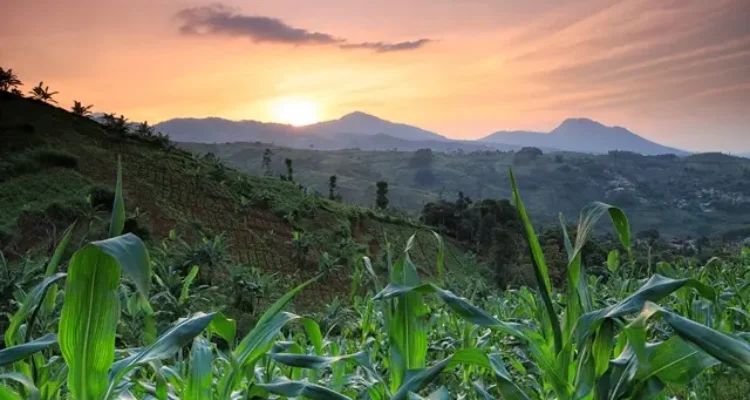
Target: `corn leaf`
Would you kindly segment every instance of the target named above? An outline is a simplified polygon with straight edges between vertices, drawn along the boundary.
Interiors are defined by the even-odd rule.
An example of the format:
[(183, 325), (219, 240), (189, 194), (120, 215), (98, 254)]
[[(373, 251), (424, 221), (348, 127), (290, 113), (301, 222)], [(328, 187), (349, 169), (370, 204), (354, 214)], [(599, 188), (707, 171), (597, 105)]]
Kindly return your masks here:
[[(68, 389), (73, 397), (79, 400), (99, 400), (107, 388), (107, 373), (114, 359), (115, 335), (120, 312), (118, 292), (121, 268), (118, 258), (105, 252), (97, 244), (89, 244), (74, 254), (68, 269), (68, 277), (66, 281), (65, 298), (59, 324), (59, 345), (68, 367)], [(128, 259), (129, 246), (123, 246), (121, 256)]]
[(308, 382), (300, 381), (283, 380), (266, 384), (259, 384), (257, 386), (269, 392), (289, 398), (302, 397), (314, 400), (351, 400), (349, 397), (319, 385), (313, 384)]
[(198, 274), (199, 272), (199, 265), (194, 265), (191, 269), (184, 281), (181, 289), (181, 293), (178, 300), (179, 303), (182, 304), (188, 299), (189, 295), (189, 289), (192, 283)]
[(114, 202), (112, 209), (112, 213), (109, 231), (109, 237), (112, 238), (121, 235), (123, 230), (126, 217), (122, 186), (122, 167), (120, 158), (118, 156), (117, 167), (117, 177)]
[(409, 393), (417, 393), (431, 383), (451, 362), (451, 358), (449, 357), (431, 367), (417, 370), (410, 370), (406, 373), (402, 384), (390, 399), (392, 400), (404, 400), (408, 398)]
[(48, 334), (40, 338), (27, 343), (21, 344), (16, 346), (8, 347), (0, 351), (0, 367), (13, 364), (18, 361), (25, 359), (33, 354), (45, 349), (57, 342), (57, 336), (54, 334)]
[(226, 341), (230, 348), (234, 347), (237, 329), (237, 324), (236, 320), (228, 318), (221, 312), (218, 312), (212, 320), (210, 326), (211, 331)]
[(47, 277), (34, 287), (25, 299), (18, 311), (10, 318), (9, 325), (5, 333), (4, 339), (6, 347), (11, 347), (22, 341), (22, 338), (18, 337), (18, 333), (21, 326), (29, 315), (38, 307), (42, 304), (43, 300), (52, 286), (59, 280), (68, 274), (62, 273), (58, 273)]
[(514, 202), (518, 213), (524, 227), (536, 278), (541, 296), (546, 310), (546, 316), (550, 323), (552, 329), (555, 348), (556, 353), (561, 351), (563, 347), (561, 327), (551, 299), (552, 290), (548, 270), (541, 247), (531, 222), (524, 207), (513, 172), (509, 171), (512, 188)]
[(194, 339), (190, 357), (190, 370), (182, 399), (187, 400), (209, 400), (212, 396), (212, 378), (213, 374), (212, 363), (212, 352), (210, 343), (205, 339), (199, 336)]

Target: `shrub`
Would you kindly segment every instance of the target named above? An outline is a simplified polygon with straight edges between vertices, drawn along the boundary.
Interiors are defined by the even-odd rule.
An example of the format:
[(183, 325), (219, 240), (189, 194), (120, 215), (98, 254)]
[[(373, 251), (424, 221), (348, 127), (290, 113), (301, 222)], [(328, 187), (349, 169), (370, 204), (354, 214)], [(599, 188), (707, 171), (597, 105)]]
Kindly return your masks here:
[(40, 164), (45, 167), (60, 167), (72, 169), (78, 169), (78, 158), (72, 154), (62, 151), (50, 149), (43, 149), (36, 152), (35, 157)]
[(100, 208), (111, 212), (115, 197), (115, 192), (108, 187), (95, 185), (90, 188), (89, 193), (89, 200), (92, 207), (96, 208)]

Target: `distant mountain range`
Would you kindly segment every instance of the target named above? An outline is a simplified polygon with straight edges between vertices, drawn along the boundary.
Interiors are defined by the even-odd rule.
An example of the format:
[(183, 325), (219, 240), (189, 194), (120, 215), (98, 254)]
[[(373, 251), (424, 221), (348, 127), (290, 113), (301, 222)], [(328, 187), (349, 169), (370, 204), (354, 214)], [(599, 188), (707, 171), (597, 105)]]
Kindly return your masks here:
[(670, 154), (687, 155), (686, 151), (661, 145), (646, 139), (622, 127), (610, 127), (586, 118), (574, 118), (566, 120), (551, 132), (547, 133), (524, 131), (499, 131), (481, 139), (479, 141), (509, 144), (520, 146), (548, 147), (566, 151), (572, 151), (590, 153), (605, 153), (611, 150), (621, 150), (634, 152), (646, 155)]
[(296, 148), (314, 148), (324, 150), (355, 148), (366, 150), (391, 150), (411, 151), (421, 148), (430, 148), (436, 151), (518, 150), (523, 147), (537, 147), (547, 151), (569, 151), (591, 153), (605, 153), (611, 150), (630, 151), (647, 155), (669, 154), (688, 155), (686, 151), (661, 145), (646, 139), (624, 128), (607, 126), (586, 118), (568, 119), (549, 133), (522, 131), (499, 131), (475, 141), (449, 139), (439, 134), (410, 125), (392, 122), (361, 112), (354, 112), (337, 119), (300, 127), (275, 123), (267, 123), (250, 120), (234, 121), (219, 118), (182, 118), (165, 121), (156, 125), (156, 130), (169, 134), (173, 141), (205, 143), (248, 142), (262, 142)]

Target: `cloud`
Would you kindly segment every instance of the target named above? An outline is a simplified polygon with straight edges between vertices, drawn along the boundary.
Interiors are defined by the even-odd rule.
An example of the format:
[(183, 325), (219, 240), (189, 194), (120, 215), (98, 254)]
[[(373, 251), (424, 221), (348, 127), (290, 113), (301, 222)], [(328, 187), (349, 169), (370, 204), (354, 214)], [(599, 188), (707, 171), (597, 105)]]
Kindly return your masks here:
[(368, 49), (380, 53), (415, 50), (432, 41), (425, 38), (417, 40), (394, 43), (376, 42), (350, 43), (347, 39), (326, 33), (310, 31), (306, 29), (292, 27), (279, 19), (265, 16), (252, 16), (241, 14), (236, 9), (220, 3), (215, 3), (210, 5), (183, 9), (175, 15), (181, 21), (180, 32), (185, 35), (209, 35), (239, 37), (246, 37), (257, 43), (277, 43), (299, 45), (336, 45), (342, 49)]
[(420, 48), (434, 40), (424, 38), (413, 41), (408, 41), (397, 43), (372, 42), (358, 43), (347, 43), (339, 45), (340, 48), (345, 49), (371, 49), (379, 53), (414, 50)]

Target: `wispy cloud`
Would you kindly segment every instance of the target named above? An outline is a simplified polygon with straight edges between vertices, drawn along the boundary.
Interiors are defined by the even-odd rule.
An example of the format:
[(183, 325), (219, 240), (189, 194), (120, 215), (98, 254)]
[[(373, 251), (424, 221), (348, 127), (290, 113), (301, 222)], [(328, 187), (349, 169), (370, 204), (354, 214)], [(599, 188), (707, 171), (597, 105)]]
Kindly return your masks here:
[(209, 35), (239, 37), (247, 38), (257, 43), (275, 43), (299, 45), (334, 45), (342, 49), (368, 49), (380, 53), (415, 50), (420, 48), (433, 40), (424, 38), (410, 41), (391, 43), (381, 41), (356, 43), (328, 33), (317, 32), (291, 26), (279, 19), (265, 16), (255, 16), (242, 14), (236, 9), (220, 3), (183, 9), (175, 15), (181, 21), (180, 32), (186, 35)]

